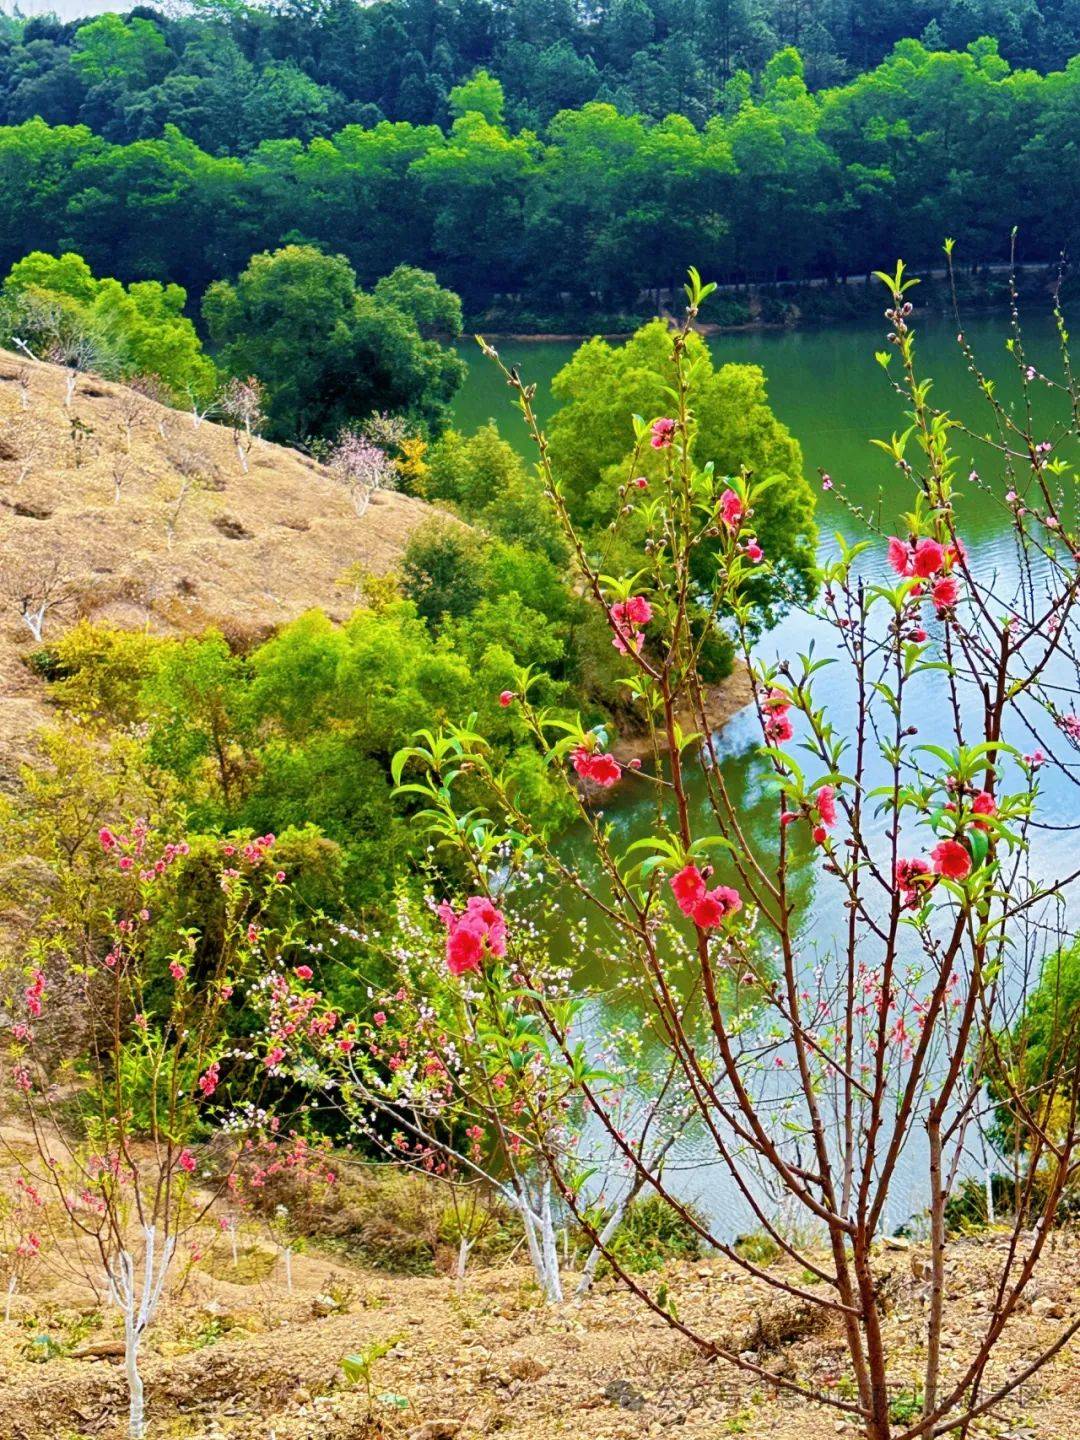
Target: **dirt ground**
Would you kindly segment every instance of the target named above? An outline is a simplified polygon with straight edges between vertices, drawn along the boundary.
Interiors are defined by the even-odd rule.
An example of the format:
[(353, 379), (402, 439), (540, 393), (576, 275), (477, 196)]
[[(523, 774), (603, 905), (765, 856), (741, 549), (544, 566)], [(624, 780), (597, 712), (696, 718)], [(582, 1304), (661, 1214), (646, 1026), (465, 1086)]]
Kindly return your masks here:
[[(313, 1252), (293, 1257), (293, 1293), (286, 1291), (280, 1258), (262, 1241), (244, 1246), (236, 1270), (227, 1252), (215, 1251), (189, 1274), (182, 1295), (173, 1296), (148, 1335), (144, 1366), (151, 1437), (175, 1440), (476, 1440), (496, 1434), (510, 1440), (633, 1440), (661, 1436), (700, 1440), (738, 1434), (762, 1440), (806, 1440), (856, 1432), (839, 1412), (791, 1396), (701, 1355), (610, 1280), (602, 1282), (584, 1303), (544, 1308), (525, 1268), (513, 1266), (470, 1273), (460, 1291), (451, 1277), (411, 1278), (366, 1271)], [(69, 1282), (19, 1297), (0, 1350), (0, 1435), (6, 1440), (76, 1440), (123, 1435), (125, 1393), (119, 1359), (119, 1315), (78, 1299)], [(843, 1367), (841, 1337), (768, 1300), (726, 1261), (669, 1265), (662, 1276), (685, 1319), (755, 1358), (769, 1370), (838, 1394)], [(1080, 1440), (1080, 1353), (1075, 1344), (972, 1432), (1005, 1440)], [(1010, 1330), (990, 1381), (1019, 1369), (1021, 1357), (1051, 1340), (1080, 1302), (1080, 1240), (1059, 1241), (1024, 1313)], [(955, 1371), (990, 1303), (989, 1276), (1000, 1241), (966, 1241), (952, 1251), (945, 1371)], [(892, 1304), (886, 1339), (899, 1386), (918, 1381), (919, 1355), (916, 1342), (924, 1299), (921, 1252), (913, 1248), (886, 1253)], [(394, 1342), (388, 1354), (374, 1365), (371, 1416), (364, 1387), (345, 1384), (340, 1361), (374, 1342)], [(58, 1338), (66, 1352), (44, 1360), (45, 1334)]]
[(213, 625), (241, 644), (264, 636), (314, 606), (343, 621), (358, 604), (361, 572), (380, 575), (396, 567), (412, 532), (434, 513), (424, 502), (394, 492), (379, 493), (360, 517), (345, 489), (319, 464), (297, 451), (255, 438), (242, 463), (231, 429), (156, 403), (121, 384), (81, 374), (68, 401), (68, 371), (0, 350), (0, 780), (25, 755), (27, 738), (44, 717), (43, 688), (19, 661), (37, 646), (19, 615), (20, 598), (54, 571), (64, 602), (44, 618), (45, 643), (81, 616), (160, 633), (198, 634)]

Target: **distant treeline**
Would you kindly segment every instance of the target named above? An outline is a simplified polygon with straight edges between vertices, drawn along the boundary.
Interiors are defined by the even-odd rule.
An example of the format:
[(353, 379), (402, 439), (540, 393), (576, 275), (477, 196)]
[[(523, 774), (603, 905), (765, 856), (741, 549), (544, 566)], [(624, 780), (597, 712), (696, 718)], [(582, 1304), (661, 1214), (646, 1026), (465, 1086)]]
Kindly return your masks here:
[(240, 0), (195, 0), (194, 15), (168, 17), (149, 7), (133, 8), (125, 25), (116, 15), (63, 23), (52, 17), (0, 20), (0, 122), (17, 123), (38, 115), (52, 123), (84, 123), (115, 142), (156, 137), (170, 121), (212, 153), (242, 153), (266, 139), (325, 136), (351, 122), (371, 126), (380, 119), (447, 124), (451, 89), (483, 66), (504, 84), (511, 128), (544, 126), (559, 111), (597, 100), (656, 119), (675, 111), (700, 124), (732, 102), (723, 92), (740, 70), (758, 78), (775, 52), (795, 45), (805, 58), (808, 83), (816, 89), (846, 81), (883, 60), (898, 39), (919, 38), (931, 49), (962, 49), (981, 36), (993, 36), (1009, 64), (1047, 71), (1062, 68), (1080, 48), (1080, 0), (587, 0), (301, 0), (244, 3)]
[(213, 155), (184, 133), (182, 106), (166, 106), (161, 138), (116, 142), (89, 128), (33, 120), (0, 130), (0, 271), (31, 250), (78, 250), (99, 274), (178, 281), (195, 297), (214, 279), (237, 274), (254, 252), (301, 240), (347, 256), (365, 286), (404, 262), (431, 270), (475, 308), (497, 293), (544, 299), (567, 293), (585, 305), (620, 304), (648, 288), (670, 285), (692, 262), (714, 279), (774, 279), (862, 272), (902, 255), (917, 267), (940, 259), (943, 237), (955, 236), (961, 258), (984, 261), (1007, 257), (1011, 227), (1020, 226), (1022, 259), (1053, 261), (1080, 237), (1080, 56), (1052, 74), (1011, 70), (992, 40), (976, 41), (963, 52), (936, 52), (904, 39), (881, 65), (843, 86), (812, 92), (798, 51), (784, 49), (766, 64), (758, 81), (735, 74), (724, 89), (724, 109), (700, 126), (680, 114), (653, 121), (598, 102), (562, 111), (537, 132), (508, 124), (503, 87), (484, 71), (450, 90), (447, 127), (399, 121), (347, 125), (331, 137), (265, 139), (243, 156)]

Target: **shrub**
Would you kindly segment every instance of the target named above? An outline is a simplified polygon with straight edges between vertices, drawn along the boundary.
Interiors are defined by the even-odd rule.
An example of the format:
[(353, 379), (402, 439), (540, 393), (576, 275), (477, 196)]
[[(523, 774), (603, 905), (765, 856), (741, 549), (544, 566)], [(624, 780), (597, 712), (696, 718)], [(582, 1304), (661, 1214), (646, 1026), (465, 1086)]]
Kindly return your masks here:
[[(643, 1196), (635, 1199), (629, 1207), (610, 1247), (611, 1253), (622, 1267), (631, 1273), (645, 1273), (659, 1269), (672, 1260), (697, 1260), (701, 1254), (701, 1237), (686, 1218), (678, 1214), (659, 1196)], [(688, 1211), (705, 1224), (704, 1217), (692, 1204)], [(600, 1274), (605, 1269), (601, 1261)]]

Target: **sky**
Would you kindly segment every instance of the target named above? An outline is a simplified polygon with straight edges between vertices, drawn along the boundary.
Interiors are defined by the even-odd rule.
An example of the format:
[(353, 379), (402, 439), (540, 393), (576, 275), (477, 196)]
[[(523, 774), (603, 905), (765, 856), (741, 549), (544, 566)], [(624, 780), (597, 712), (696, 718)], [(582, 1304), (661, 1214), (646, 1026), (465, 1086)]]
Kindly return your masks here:
[[(124, 13), (132, 8), (138, 0), (19, 0), (18, 8), (23, 15), (27, 17), (44, 13), (54, 13), (64, 20), (69, 20), (84, 16), (98, 15), (109, 11)], [(0, 5), (0, 13), (12, 14), (15, 8), (14, 0), (5, 0)]]

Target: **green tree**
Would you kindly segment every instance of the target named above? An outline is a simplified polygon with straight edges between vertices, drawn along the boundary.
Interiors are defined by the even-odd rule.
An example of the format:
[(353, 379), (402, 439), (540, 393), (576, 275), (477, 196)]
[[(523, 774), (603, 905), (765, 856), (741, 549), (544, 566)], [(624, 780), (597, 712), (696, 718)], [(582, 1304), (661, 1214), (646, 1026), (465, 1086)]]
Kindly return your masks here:
[[(256, 374), (268, 391), (269, 432), (278, 439), (334, 433), (345, 424), (380, 410), (406, 415), (437, 428), (464, 373), (464, 365), (448, 347), (422, 336), (414, 315), (384, 295), (364, 293), (357, 287), (355, 273), (344, 257), (326, 255), (312, 246), (290, 245), (277, 251), (254, 256), (235, 284), (221, 280), (210, 287), (203, 301), (203, 314), (228, 370), (235, 375)], [(396, 291), (444, 318), (455, 315), (453, 297), (419, 283), (414, 271), (402, 278), (389, 277), (389, 295)]]
[(436, 628), (444, 619), (464, 617), (474, 611), (483, 596), (482, 572), (483, 544), (479, 537), (464, 526), (433, 520), (414, 532), (405, 550), (402, 571), (404, 592), (415, 605), (418, 614)]
[[(745, 467), (759, 480), (775, 478), (754, 513), (758, 539), (771, 565), (774, 577), (762, 580), (755, 596), (762, 621), (768, 625), (782, 612), (787, 586), (796, 596), (811, 594), (815, 571), (814, 497), (804, 476), (800, 446), (769, 409), (763, 372), (756, 366), (728, 364), (715, 369), (707, 344), (695, 335), (688, 342), (696, 376), (696, 463), (712, 463), (719, 475), (738, 475)], [(628, 343), (615, 347), (598, 338), (583, 344), (553, 382), (553, 395), (561, 403), (548, 428), (552, 462), (575, 520), (588, 534), (607, 524), (619, 505), (619, 488), (630, 476), (628, 468), (635, 441), (625, 416), (632, 412), (649, 419), (666, 414), (670, 404), (670, 339), (664, 322), (656, 321), (642, 327)], [(646, 446), (638, 466), (646, 478), (658, 473), (661, 459)]]
[(133, 17), (126, 20), (115, 14), (105, 14), (79, 27), (72, 51), (72, 64), (89, 84), (110, 83), (132, 89), (139, 89), (161, 78), (171, 59), (169, 49), (158, 26), (144, 18)]
[(455, 119), (470, 113), (480, 114), (491, 126), (502, 126), (504, 122), (504, 93), (502, 84), (485, 69), (479, 69), (468, 80), (452, 88), (447, 101), (449, 112)]
[(33, 339), (33, 316), (43, 317), (37, 323), (49, 324), (52, 303), (59, 301), (68, 320), (94, 342), (122, 377), (154, 374), (178, 397), (194, 394), (204, 398), (214, 391), (217, 369), (203, 351), (196, 329), (184, 313), (186, 293), (178, 284), (164, 285), (156, 281), (137, 281), (126, 288), (115, 278), (95, 278), (83, 257), (70, 251), (56, 257), (37, 250), (16, 263), (4, 282), (4, 296), (14, 307), (10, 323), (30, 321), (29, 332)]
[(453, 429), (444, 433), (426, 456), (429, 470), (424, 493), (428, 498), (451, 503), (464, 518), (477, 523), (493, 535), (508, 541), (517, 541), (528, 550), (541, 553), (557, 566), (563, 566), (568, 556), (549, 501), (543, 496), (541, 483), (510, 444), (502, 439), (494, 422), (490, 422), (468, 437)]

